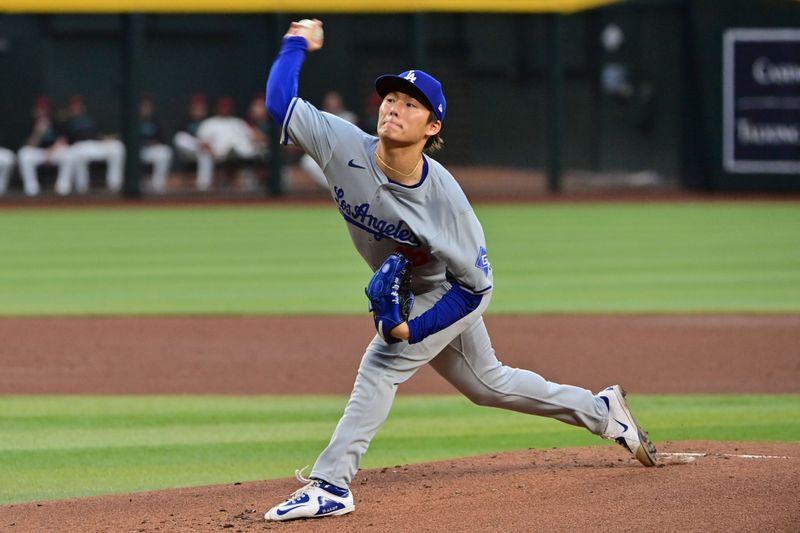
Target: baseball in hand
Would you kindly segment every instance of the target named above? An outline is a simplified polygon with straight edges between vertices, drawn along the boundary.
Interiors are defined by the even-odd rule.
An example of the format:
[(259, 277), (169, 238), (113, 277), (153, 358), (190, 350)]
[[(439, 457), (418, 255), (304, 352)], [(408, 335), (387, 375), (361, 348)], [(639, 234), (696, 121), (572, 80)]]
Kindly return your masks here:
[(303, 19), (298, 22), (298, 24), (310, 30), (309, 37), (311, 40), (317, 43), (321, 43), (324, 37), (324, 32), (321, 23), (308, 19)]

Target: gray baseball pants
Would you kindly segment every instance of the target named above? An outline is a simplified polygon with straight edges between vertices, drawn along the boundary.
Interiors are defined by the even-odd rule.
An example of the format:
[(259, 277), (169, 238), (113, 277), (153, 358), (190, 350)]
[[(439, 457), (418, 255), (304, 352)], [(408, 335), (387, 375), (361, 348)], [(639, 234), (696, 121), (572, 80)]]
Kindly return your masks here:
[[(428, 363), (459, 391), (476, 404), (503, 408), (529, 414), (551, 417), (570, 424), (583, 427), (596, 434), (602, 434), (609, 418), (606, 404), (586, 389), (553, 383), (530, 371), (505, 366), (497, 359), (482, 317), (490, 299), (487, 295), (476, 310), (449, 327), (413, 345), (403, 342), (388, 344), (378, 336), (373, 339), (362, 359), (350, 398), (329, 444), (316, 461), (310, 476), (341, 487), (348, 487), (356, 473), (361, 459), (376, 433), (388, 417), (398, 386), (410, 378), (419, 368)], [(431, 307), (451, 286), (446, 283), (440, 288), (416, 297), (412, 317), (417, 316)]]

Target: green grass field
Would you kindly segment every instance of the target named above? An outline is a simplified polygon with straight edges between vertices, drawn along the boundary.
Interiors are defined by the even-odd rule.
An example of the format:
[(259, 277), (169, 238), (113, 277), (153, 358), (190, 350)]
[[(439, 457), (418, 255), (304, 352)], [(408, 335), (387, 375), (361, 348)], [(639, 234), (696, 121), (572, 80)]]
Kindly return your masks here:
[[(350, 244), (342, 219), (333, 207), (263, 207), (215, 208), (110, 208), (0, 211), (0, 316), (365, 313), (363, 288), (371, 274)], [(476, 207), (487, 235), (489, 256), (495, 272), (495, 291), (490, 313), (589, 313), (800, 312), (800, 209), (789, 203), (688, 203), (684, 204), (500, 205)], [(284, 477), (313, 460), (326, 443), (344, 407), (344, 397), (0, 397), (0, 503)], [(599, 445), (603, 442), (582, 430), (550, 420), (473, 406), (461, 397), (402, 397), (362, 463), (365, 468), (532, 447)], [(643, 396), (632, 398), (639, 418), (657, 441), (685, 439), (800, 441), (800, 395), (777, 396)]]
[[(347, 399), (343, 397), (251, 397), (175, 396), (171, 397), (0, 397), (0, 504), (36, 500), (287, 477), (296, 469), (312, 462), (326, 444)], [(614, 444), (557, 421), (473, 405), (460, 396), (401, 396), (361, 464), (365, 468), (427, 461), (518, 449)], [(634, 396), (630, 399), (639, 419), (656, 441), (675, 440), (800, 441), (800, 395), (756, 396)]]
[[(351, 245), (343, 221), (333, 206), (312, 207), (122, 208), (66, 210), (7, 210), (0, 214), (0, 315), (363, 313), (365, 306), (362, 290), (371, 274)], [(486, 231), (489, 256), (495, 272), (495, 291), (490, 313), (778, 312), (800, 312), (800, 210), (795, 203), (688, 203), (684, 204), (506, 205), (478, 206), (477, 211)]]

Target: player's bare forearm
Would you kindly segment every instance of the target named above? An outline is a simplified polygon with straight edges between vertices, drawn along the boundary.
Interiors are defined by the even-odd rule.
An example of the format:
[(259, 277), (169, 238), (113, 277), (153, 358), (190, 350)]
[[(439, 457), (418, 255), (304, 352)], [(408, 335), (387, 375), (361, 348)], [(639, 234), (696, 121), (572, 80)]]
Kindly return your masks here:
[(395, 338), (402, 340), (408, 340), (410, 337), (410, 333), (407, 321), (402, 323), (398, 324), (395, 328), (390, 331), (390, 335)]

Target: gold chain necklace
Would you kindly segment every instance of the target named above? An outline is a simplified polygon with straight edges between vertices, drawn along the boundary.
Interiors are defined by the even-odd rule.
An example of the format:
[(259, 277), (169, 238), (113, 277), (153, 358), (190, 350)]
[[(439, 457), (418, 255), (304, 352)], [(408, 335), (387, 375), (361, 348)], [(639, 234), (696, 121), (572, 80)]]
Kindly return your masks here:
[(417, 170), (422, 162), (423, 158), (421, 157), (417, 164), (410, 173), (404, 173), (392, 167), (385, 162), (381, 157), (376, 150), (375, 155), (380, 162), (387, 168), (400, 175), (404, 177), (411, 177)]

